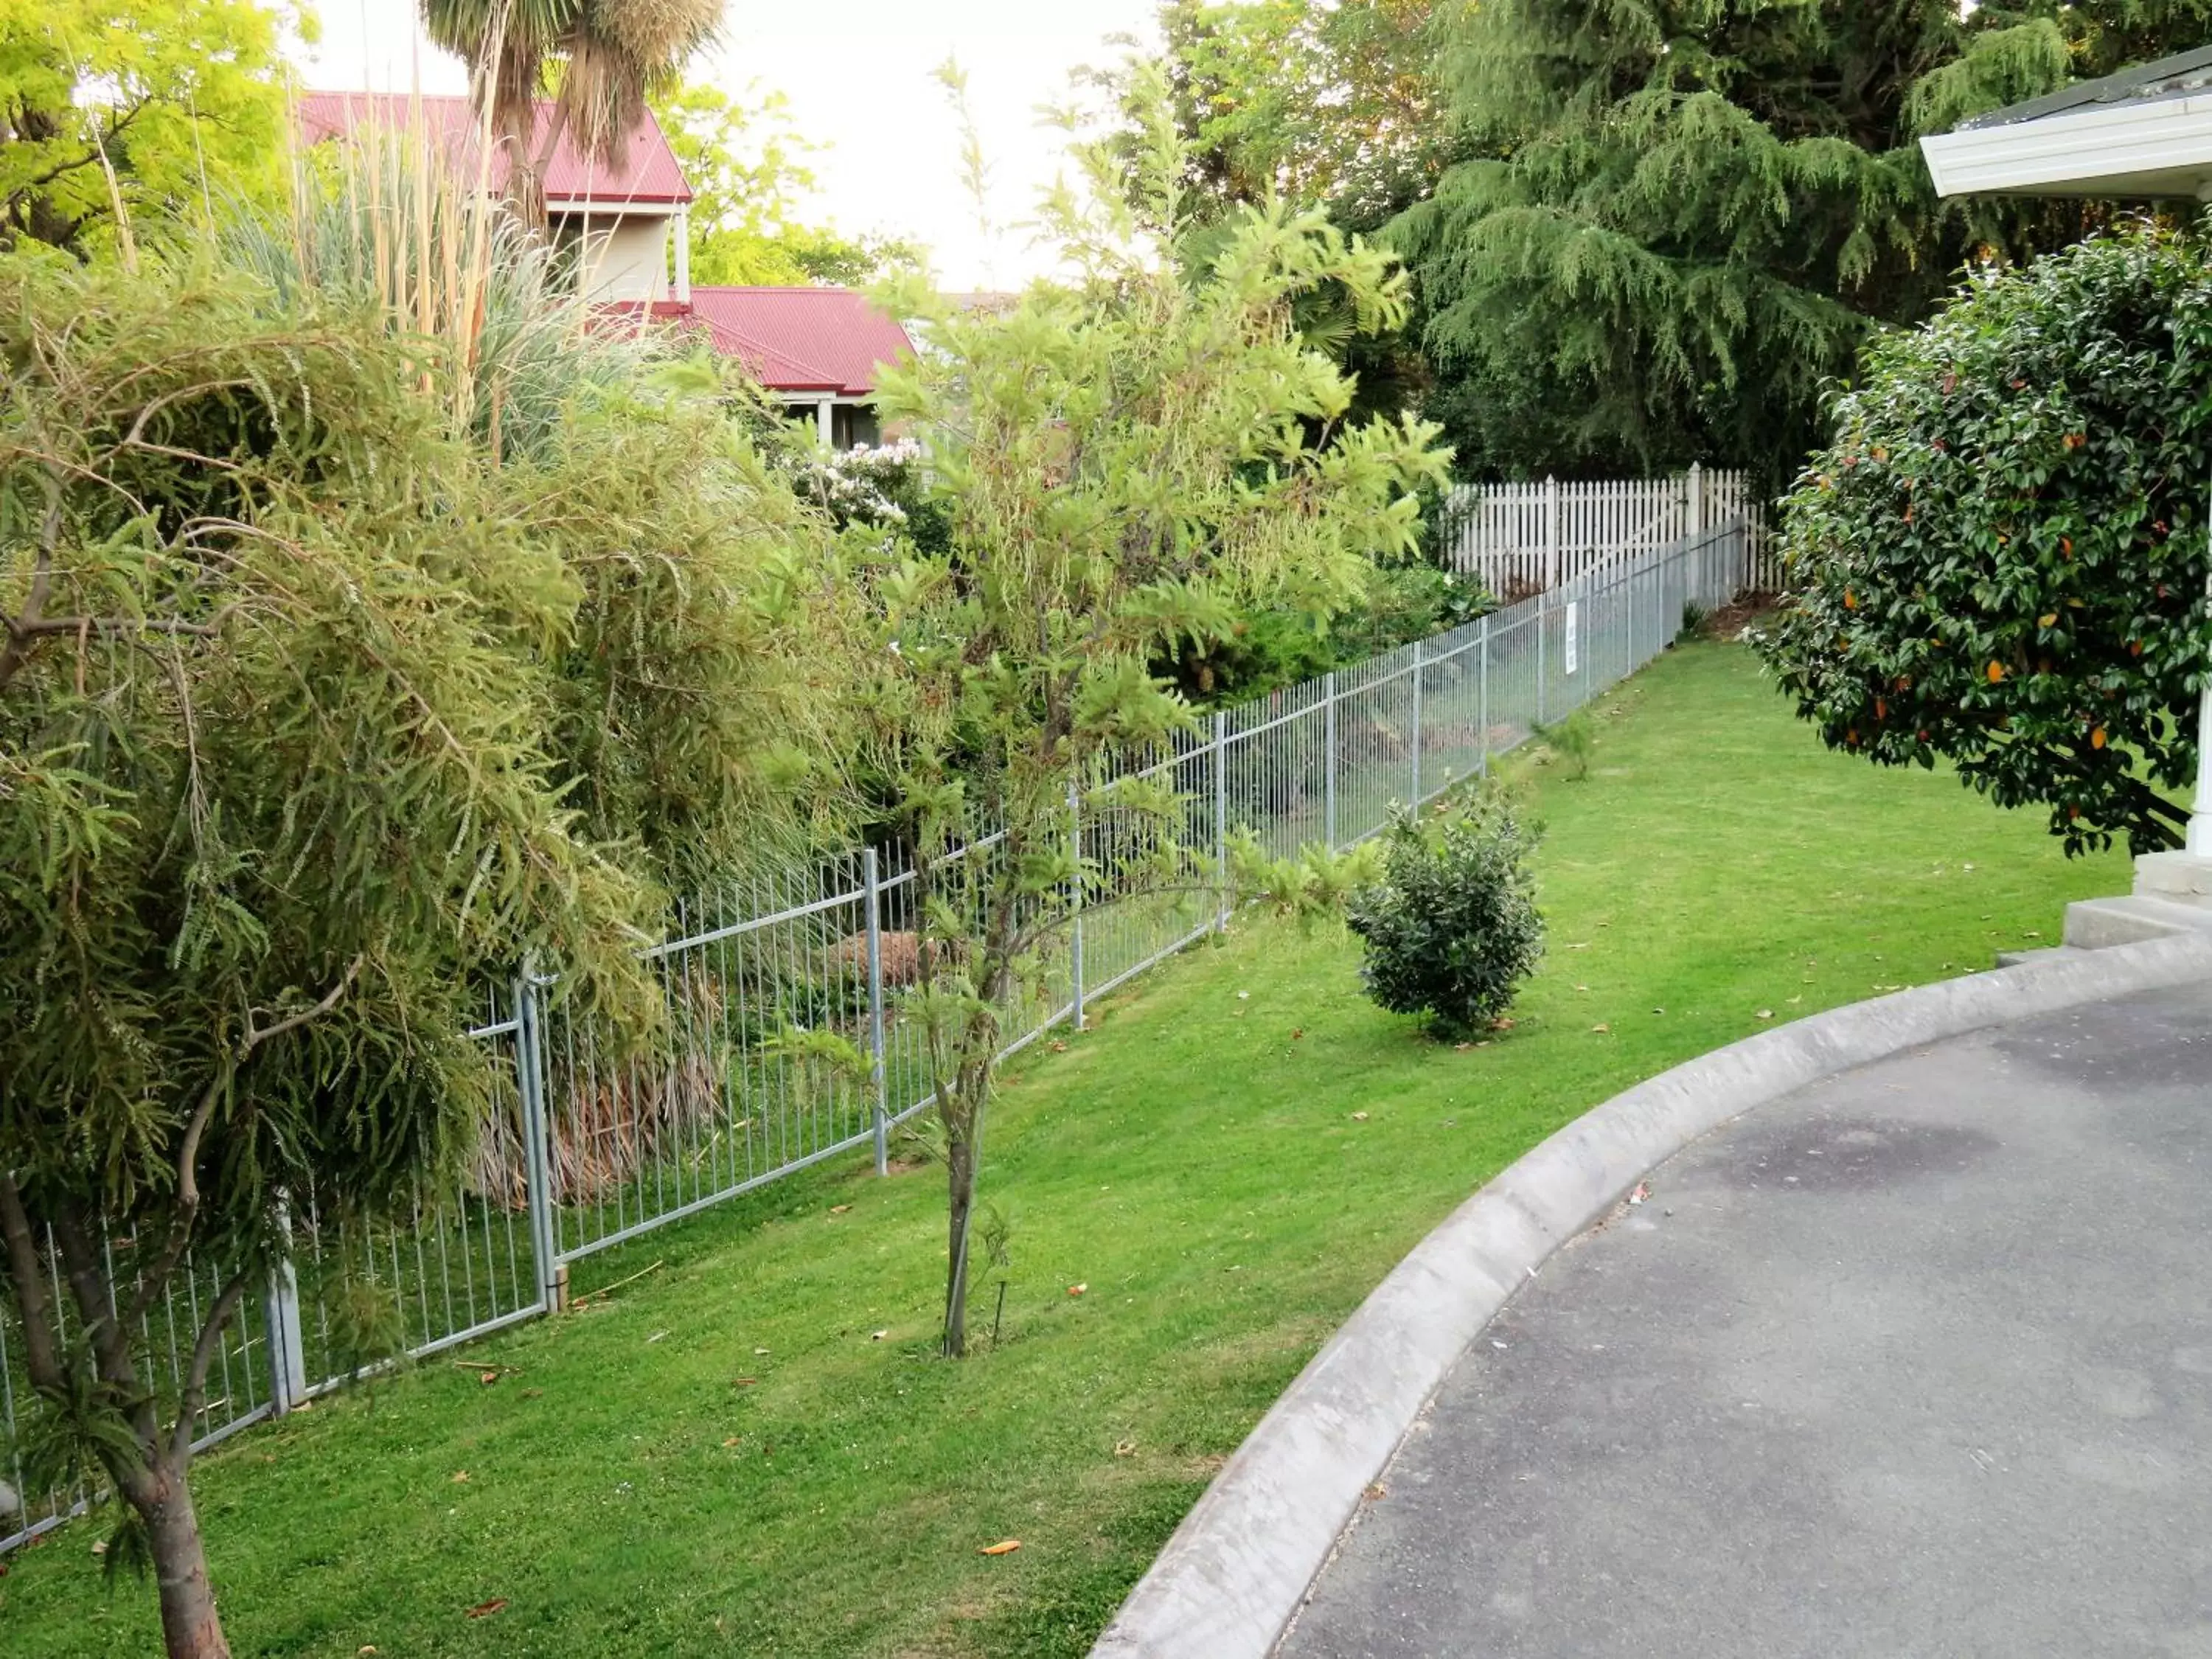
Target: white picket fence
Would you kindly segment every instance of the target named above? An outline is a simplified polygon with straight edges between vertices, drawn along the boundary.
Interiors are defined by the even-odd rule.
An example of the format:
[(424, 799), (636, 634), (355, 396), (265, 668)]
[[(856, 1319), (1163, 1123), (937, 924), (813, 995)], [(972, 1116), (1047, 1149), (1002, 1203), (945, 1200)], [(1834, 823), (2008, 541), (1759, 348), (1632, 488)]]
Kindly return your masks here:
[(1478, 576), (1504, 604), (1554, 589), (1739, 519), (1746, 525), (1749, 542), (1748, 586), (1769, 592), (1782, 586), (1779, 567), (1769, 547), (1763, 503), (1742, 471), (1703, 469), (1694, 465), (1686, 473), (1662, 478), (1573, 483), (1557, 481), (1459, 486), (1447, 504), (1452, 526), (1451, 562), (1455, 570)]

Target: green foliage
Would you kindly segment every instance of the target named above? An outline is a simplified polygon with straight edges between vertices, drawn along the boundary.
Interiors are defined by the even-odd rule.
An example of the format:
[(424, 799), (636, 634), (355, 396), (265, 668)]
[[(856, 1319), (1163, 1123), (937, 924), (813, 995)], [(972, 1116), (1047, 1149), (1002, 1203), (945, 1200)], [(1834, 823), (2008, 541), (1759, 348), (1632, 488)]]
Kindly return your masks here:
[(1376, 1005), (1392, 1012), (1425, 1014), (1436, 1036), (1457, 1038), (1480, 1030), (1504, 1014), (1542, 954), (1543, 929), (1525, 861), (1534, 843), (1508, 805), (1492, 798), (1430, 826), (1407, 811), (1388, 830), (1383, 880), (1352, 896), (1347, 908), (1347, 924), (1365, 942), (1362, 981)]
[(1453, 110), (1474, 151), (1392, 227), (1418, 282), (1423, 345), (1438, 380), (1425, 407), (1444, 423), (1466, 475), (1667, 471), (1698, 459), (1787, 478), (1814, 438), (1822, 387), (1846, 370), (1872, 325), (1922, 318), (1970, 252), (2015, 256), (2064, 244), (2106, 216), (2097, 205), (2010, 201), (1936, 202), (1915, 141), (1923, 133), (2130, 60), (2200, 46), (2212, 21), (2207, 0), (1962, 5), (1960, 0), (1798, 0), (1753, 6), (1705, 0), (1492, 0), (1463, 9), (1449, 62)]
[[(149, 1522), (179, 1504), (216, 1334), (272, 1265), (291, 1205), (362, 1226), (410, 1207), (422, 1182), (453, 1176), (475, 1146), (493, 1098), (493, 1054), (467, 1036), (487, 986), (533, 959), (561, 967), (565, 989), (632, 1037), (652, 1029), (662, 1005), (634, 949), (659, 926), (662, 891), (796, 829), (781, 804), (835, 670), (826, 634), (796, 639), (829, 602), (817, 526), (725, 413), (720, 383), (680, 364), (577, 384), (532, 438), (503, 457), (480, 439), (466, 331), (418, 333), (420, 284), (330, 281), (313, 251), (273, 283), (207, 248), (80, 271), (48, 258), (0, 260), (0, 345), (11, 370), (0, 431), (0, 1231), (27, 1372), (54, 1430)], [(145, 1372), (131, 1340), (187, 1261), (222, 1285), (194, 1309), (201, 1353), (180, 1381)], [(198, 1572), (198, 1541), (151, 1525), (165, 1584)]]
[(2164, 793), (2194, 777), (2197, 692), (2211, 649), (2204, 490), (2212, 470), (2212, 417), (2203, 392), (2212, 349), (2212, 259), (2202, 238), (2142, 226), (2097, 239), (2014, 273), (1977, 276), (1928, 326), (1884, 337), (1868, 354), (1860, 385), (1835, 400), (1832, 435), (1784, 507), (1790, 599), (1759, 643), (1787, 691), (1827, 744), (1886, 765), (1954, 763), (1961, 780), (2002, 805), (2045, 805), (2070, 853), (2124, 836), (2136, 851), (2176, 845), (2187, 814)]
[(1244, 828), (1231, 836), (1228, 849), (1233, 887), (1239, 899), (1262, 903), (1275, 913), (1306, 922), (1325, 916), (1340, 916), (1348, 900), (1354, 893), (1375, 884), (1383, 876), (1382, 843), (1370, 839), (1339, 853), (1317, 842), (1306, 844), (1293, 857), (1271, 859), (1254, 833)]
[(695, 194), (690, 211), (690, 277), (696, 283), (781, 286), (824, 284), (860, 287), (892, 268), (919, 265), (920, 252), (904, 241), (874, 236), (854, 238), (801, 222), (797, 216), (817, 184), (805, 159), (822, 148), (799, 131), (781, 93), (748, 94), (741, 101), (713, 87), (688, 82), (653, 100), (653, 110)]
[[(1372, 554), (1410, 550), (1418, 532), (1417, 485), (1443, 473), (1426, 428), (1412, 422), (1359, 422), (1316, 442), (1348, 409), (1352, 388), (1332, 363), (1301, 345), (1286, 324), (1295, 298), (1325, 283), (1341, 285), (1370, 327), (1395, 321), (1403, 301), (1385, 259), (1305, 212), (1245, 211), (1210, 270), (1186, 282), (1171, 255), (1184, 215), (1183, 152), (1154, 84), (1147, 195), (1140, 209), (1127, 204), (1118, 154), (1104, 144), (1081, 149), (1089, 196), (1062, 189), (1045, 206), (1077, 281), (1033, 288), (1004, 311), (965, 311), (910, 286), (896, 308), (922, 318), (933, 349), (884, 378), (879, 406), (924, 442), (950, 547), (935, 557), (869, 526), (846, 533), (874, 646), (860, 696), (915, 854), (925, 969), (908, 1012), (921, 1030), (947, 1137), (951, 1202), (945, 1347), (961, 1352), (975, 1163), (1009, 994), (1036, 978), (1073, 908), (1091, 894), (1192, 884), (1205, 878), (1182, 843), (1182, 804), (1162, 780), (1089, 791), (1080, 848), (1070, 815), (1070, 792), (1188, 728), (1191, 711), (1148, 667), (1176, 640), (1220, 640), (1239, 614), (1276, 605), (1324, 618), (1354, 600)], [(1000, 832), (988, 851), (960, 852), (981, 830)]]
[(30, 239), (88, 256), (116, 246), (115, 206), (158, 224), (162, 210), (205, 206), (210, 192), (277, 187), (281, 177), (271, 163), (282, 151), (287, 82), (280, 46), (286, 33), (312, 32), (312, 15), (283, 0), (137, 0), (124, 9), (107, 0), (0, 0), (0, 245)]
[(1562, 721), (1534, 726), (1534, 733), (1553, 758), (1559, 763), (1561, 777), (1571, 781), (1586, 781), (1595, 739), (1595, 728), (1586, 708), (1576, 708)]
[(1186, 179), (1203, 217), (1279, 197), (1303, 207), (1320, 207), (1346, 228), (1371, 230), (1427, 191), (1441, 157), (1444, 125), (1429, 62), (1436, 6), (1431, 0), (1387, 0), (1349, 6), (1321, 0), (1164, 0), (1158, 16), (1175, 122), (1188, 146)]

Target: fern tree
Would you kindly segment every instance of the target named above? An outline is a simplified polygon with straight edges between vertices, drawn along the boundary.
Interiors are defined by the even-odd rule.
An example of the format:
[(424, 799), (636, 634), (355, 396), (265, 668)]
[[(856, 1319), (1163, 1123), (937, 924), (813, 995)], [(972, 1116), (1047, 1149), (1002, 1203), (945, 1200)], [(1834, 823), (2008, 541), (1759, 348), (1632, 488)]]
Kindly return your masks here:
[(1417, 278), (1425, 348), (1438, 379), (1429, 408), (1458, 443), (1462, 470), (1489, 473), (1661, 468), (1700, 459), (1747, 465), (1776, 481), (1791, 473), (1814, 437), (1821, 386), (1847, 370), (1870, 327), (1925, 316), (1970, 253), (2015, 257), (2063, 244), (2107, 216), (2097, 205), (1935, 200), (1915, 140), (1974, 114), (2147, 58), (2200, 46), (2212, 27), (2209, 0), (2007, 0), (1970, 6), (1959, 0), (1486, 0), (1464, 10), (1447, 61), (1453, 110), (1476, 151), (1392, 227)]

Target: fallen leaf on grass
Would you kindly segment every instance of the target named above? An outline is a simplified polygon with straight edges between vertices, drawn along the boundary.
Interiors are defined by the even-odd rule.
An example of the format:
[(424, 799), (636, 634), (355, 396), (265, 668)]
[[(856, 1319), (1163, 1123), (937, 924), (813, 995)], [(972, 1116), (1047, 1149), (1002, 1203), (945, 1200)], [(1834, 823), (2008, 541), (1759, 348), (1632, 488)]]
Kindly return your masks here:
[(988, 1556), (999, 1556), (1014, 1552), (1021, 1547), (1018, 1540), (1008, 1539), (981, 1548), (979, 1553)]
[(453, 1484), (462, 1484), (469, 1482), (471, 1477), (469, 1472), (465, 1469), (454, 1474), (451, 1478)]
[(1469, 1042), (1459, 1042), (1455, 1044), (1455, 1051), (1462, 1053), (1470, 1051), (1474, 1045)]
[(1123, 1440), (1116, 1443), (1114, 1450), (1114, 1456), (1123, 1457), (1133, 1455), (1137, 1449), (1136, 1443), (1133, 1440)]
[(746, 1388), (754, 1386), (758, 1379), (750, 1376), (736, 1378), (733, 1386), (740, 1388)]
[(722, 1444), (726, 1449), (737, 1447), (740, 1443), (741, 1437), (731, 1437), (725, 1439)]
[(357, 1659), (362, 1656), (374, 1656), (379, 1653), (379, 1649), (373, 1644), (365, 1644), (356, 1649)]
[(757, 1346), (753, 1352), (756, 1357), (762, 1357), (769, 1355), (771, 1351), (768, 1346)]
[(1763, 1009), (1757, 1011), (1755, 1017), (1762, 1021), (1771, 1019), (1774, 1017), (1772, 1009)]
[(890, 1334), (887, 1328), (875, 1331), (872, 1334), (872, 1340), (880, 1341), (887, 1339)]
[(1510, 1017), (1500, 1016), (1491, 1021), (1489, 1029), (1498, 1031), (1506, 1031), (1515, 1028), (1516, 1021)]
[(1304, 1034), (1303, 1028), (1295, 1028), (1291, 1034), (1292, 1040), (1302, 1040)]
[(662, 1329), (653, 1334), (646, 1340), (647, 1345), (652, 1345), (663, 1340), (671, 1333), (666, 1329)]
[(1067, 1043), (1063, 1040), (1054, 1039), (1048, 1046), (1051, 1052), (1059, 1053), (1066, 1052)]
[(1073, 1297), (1079, 1297), (1086, 1293), (1088, 1288), (1087, 1282), (1074, 1285), (1068, 1287), (1067, 1294)]
[(1609, 1033), (1610, 1028), (1608, 1024), (1601, 1023), (1593, 1026), (1591, 1030), (1593, 1033)]
[(466, 1616), (471, 1619), (480, 1619), (497, 1613), (507, 1607), (508, 1601), (503, 1597), (495, 1597), (467, 1609)]
[(495, 1370), (486, 1370), (480, 1374), (478, 1380), (480, 1384), (487, 1386), (495, 1384), (499, 1380), (499, 1373)]
[(828, 1213), (834, 1216), (849, 1212), (853, 1206), (850, 1203), (831, 1206)]
[(1364, 1110), (1355, 1112), (1350, 1115), (1351, 1121), (1367, 1121), (1370, 1114)]

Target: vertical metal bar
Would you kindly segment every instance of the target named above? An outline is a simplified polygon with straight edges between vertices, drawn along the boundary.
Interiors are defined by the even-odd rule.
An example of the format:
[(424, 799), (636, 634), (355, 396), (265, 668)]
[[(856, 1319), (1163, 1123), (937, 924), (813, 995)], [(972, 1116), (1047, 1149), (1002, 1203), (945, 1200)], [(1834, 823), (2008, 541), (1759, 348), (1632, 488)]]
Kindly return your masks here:
[(871, 1079), (873, 1098), (875, 1160), (878, 1176), (887, 1175), (887, 1115), (884, 1053), (884, 1012), (881, 969), (880, 889), (878, 851), (872, 847), (864, 849), (864, 910), (866, 940), (866, 968), (870, 1015)]
[(270, 1399), (273, 1413), (281, 1417), (306, 1398), (305, 1362), (299, 1312), (297, 1276), (291, 1248), (292, 1233), (287, 1201), (280, 1198), (277, 1208), (277, 1221), (282, 1246), (279, 1261), (271, 1270), (264, 1303), (264, 1322), (268, 1335), (270, 1372)]
[(1480, 618), (1478, 641), (1479, 708), (1478, 719), (1479, 768), (1480, 775), (1486, 779), (1489, 774), (1490, 749), (1489, 684), (1491, 617), (1486, 615)]
[(1218, 710), (1212, 716), (1212, 749), (1216, 866), (1218, 908), (1217, 927), (1225, 933), (1230, 921), (1231, 905), (1227, 845), (1226, 714)]
[(1417, 641), (1413, 643), (1412, 693), (1412, 801), (1418, 807), (1423, 800), (1422, 769), (1424, 694), (1423, 681), (1425, 672), (1422, 642)]
[(1323, 724), (1324, 769), (1324, 836), (1326, 846), (1332, 851), (1337, 849), (1338, 719), (1336, 673), (1332, 670), (1323, 676), (1324, 716)]
[(1074, 872), (1072, 880), (1073, 922), (1071, 930), (1072, 1018), (1074, 1030), (1085, 1030), (1085, 957), (1083, 857), (1079, 797), (1076, 785), (1071, 781), (1067, 793), (1072, 848)]
[(1534, 723), (1540, 726), (1546, 722), (1546, 699), (1547, 612), (1549, 603), (1549, 592), (1546, 590), (1537, 596), (1534, 621), (1536, 638), (1536, 667), (1534, 696)]
[(530, 1217), (538, 1306), (546, 1312), (556, 1311), (556, 1254), (548, 1171), (550, 1152), (543, 1080), (540, 993), (533, 973), (526, 968), (516, 981), (516, 1062), (526, 1148), (526, 1200)]

